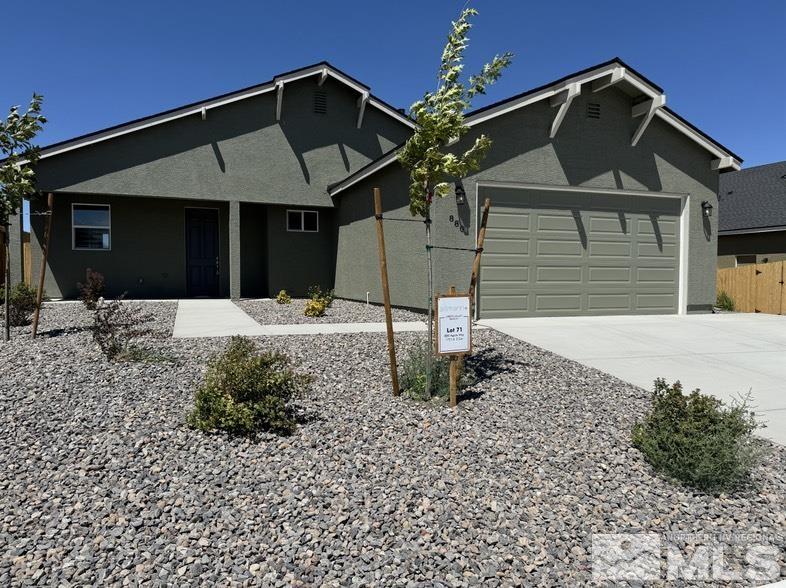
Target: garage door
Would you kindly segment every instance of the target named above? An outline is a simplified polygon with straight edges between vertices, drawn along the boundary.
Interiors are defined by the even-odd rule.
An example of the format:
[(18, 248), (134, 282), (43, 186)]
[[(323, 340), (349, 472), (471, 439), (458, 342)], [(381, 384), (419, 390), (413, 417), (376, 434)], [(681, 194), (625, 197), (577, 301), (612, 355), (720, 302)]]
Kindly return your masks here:
[(678, 308), (679, 222), (681, 203), (680, 198), (672, 198), (481, 187), (479, 200), (490, 196), (492, 200), (482, 261), (479, 288), (479, 313), (482, 318), (570, 315), (637, 314), (676, 313)]

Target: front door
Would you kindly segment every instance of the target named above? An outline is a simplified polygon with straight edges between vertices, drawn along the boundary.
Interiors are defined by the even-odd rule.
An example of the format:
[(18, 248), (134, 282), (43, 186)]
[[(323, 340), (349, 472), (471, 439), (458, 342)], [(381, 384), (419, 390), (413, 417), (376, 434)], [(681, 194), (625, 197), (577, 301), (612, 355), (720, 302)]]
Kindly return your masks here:
[(186, 208), (186, 267), (187, 295), (193, 297), (217, 297), (219, 293), (219, 268), (218, 209)]

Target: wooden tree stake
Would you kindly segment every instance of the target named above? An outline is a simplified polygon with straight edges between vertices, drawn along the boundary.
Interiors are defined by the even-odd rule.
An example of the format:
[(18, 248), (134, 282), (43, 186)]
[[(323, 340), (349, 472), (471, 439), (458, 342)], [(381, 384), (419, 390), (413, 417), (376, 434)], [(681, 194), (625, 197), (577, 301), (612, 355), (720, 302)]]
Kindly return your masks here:
[(381, 192), (380, 188), (373, 188), (377, 238), (380, 263), (381, 278), (385, 312), (386, 323), (387, 339), (393, 395), (397, 397), (400, 393), (398, 380), (397, 367), (390, 298), (386, 256), (382, 213)]
[(53, 211), (53, 194), (49, 193), (47, 197), (48, 214), (47, 216), (43, 247), (41, 264), (37, 294), (37, 301), (33, 319), (32, 334), (32, 338), (36, 337), (39, 321), (40, 312), (42, 301), (47, 261), (51, 235), (51, 230)]
[(481, 256), (484, 244), (486, 231), (491, 200), (490, 198), (485, 198), (484, 205), (478, 237), (476, 252), (472, 267), (471, 278), (468, 292), (470, 300), (470, 316), (474, 318), (475, 293), (480, 267)]

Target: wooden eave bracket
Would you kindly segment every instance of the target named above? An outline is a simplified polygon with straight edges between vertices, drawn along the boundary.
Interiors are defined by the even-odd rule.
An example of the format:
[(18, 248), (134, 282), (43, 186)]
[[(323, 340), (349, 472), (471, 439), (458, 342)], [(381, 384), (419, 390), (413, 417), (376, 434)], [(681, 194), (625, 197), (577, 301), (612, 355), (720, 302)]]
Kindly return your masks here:
[(357, 121), (357, 128), (360, 129), (362, 125), (365, 110), (370, 96), (369, 92), (363, 92), (358, 99), (358, 107), (359, 109)]
[(580, 94), (582, 86), (578, 83), (571, 83), (563, 90), (557, 93), (550, 98), (550, 105), (553, 107), (559, 107), (551, 126), (549, 138), (554, 138), (574, 98)]
[(631, 140), (631, 146), (636, 146), (641, 137), (658, 110), (664, 106), (666, 102), (666, 98), (665, 94), (661, 94), (651, 99), (632, 106), (632, 118), (643, 117), (637, 129), (634, 133)]
[(276, 85), (277, 94), (276, 109), (276, 121), (280, 121), (281, 117), (282, 105), (283, 100), (284, 82), (279, 80)]

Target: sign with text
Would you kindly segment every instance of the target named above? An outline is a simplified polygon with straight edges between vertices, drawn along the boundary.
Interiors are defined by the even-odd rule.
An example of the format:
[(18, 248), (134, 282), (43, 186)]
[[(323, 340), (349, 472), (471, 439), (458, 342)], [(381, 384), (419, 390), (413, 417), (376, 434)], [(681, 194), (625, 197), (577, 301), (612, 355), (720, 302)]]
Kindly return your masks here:
[(437, 353), (444, 355), (467, 353), (471, 352), (471, 334), (470, 299), (468, 295), (445, 295), (437, 297)]

